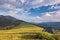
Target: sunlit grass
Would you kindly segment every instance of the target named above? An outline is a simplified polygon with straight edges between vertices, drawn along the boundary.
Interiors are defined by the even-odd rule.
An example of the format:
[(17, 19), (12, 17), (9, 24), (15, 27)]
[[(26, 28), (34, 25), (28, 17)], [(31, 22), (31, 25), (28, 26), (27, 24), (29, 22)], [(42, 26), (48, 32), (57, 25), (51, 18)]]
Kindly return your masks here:
[[(15, 28), (8, 30), (0, 30), (0, 40), (24, 40), (24, 39), (20, 37), (24, 35), (22, 34), (29, 33), (37, 33), (42, 32), (43, 28), (38, 27), (34, 25), (28, 25), (26, 24), (22, 25), (21, 23), (21, 27), (19, 26)], [(32, 40), (33, 40), (33, 39), (32, 38)]]
[[(0, 30), (0, 40), (41, 40), (39, 39), (43, 40), (47, 40), (45, 39), (50, 40), (50, 38), (55, 39), (53, 38), (55, 37), (52, 38), (53, 34), (51, 34), (47, 32), (42, 31), (44, 30), (44, 29), (35, 25), (22, 23), (20, 25), (12, 29), (6, 30)], [(23, 38), (23, 36), (28, 36), (25, 38)], [(27, 37), (28, 37), (28, 38), (27, 39)]]
[(59, 40), (60, 40), (60, 30), (55, 31), (57, 32), (56, 36), (57, 36)]

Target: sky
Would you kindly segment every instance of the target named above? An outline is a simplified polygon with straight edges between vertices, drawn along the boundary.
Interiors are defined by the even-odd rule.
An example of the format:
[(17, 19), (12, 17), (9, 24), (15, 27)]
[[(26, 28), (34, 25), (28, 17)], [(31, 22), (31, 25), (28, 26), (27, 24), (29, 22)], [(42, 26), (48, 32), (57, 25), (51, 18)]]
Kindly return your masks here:
[(60, 0), (0, 0), (0, 15), (2, 15), (9, 16), (7, 15), (12, 16), (20, 20), (23, 20), (24, 21), (37, 23), (44, 22), (60, 22)]

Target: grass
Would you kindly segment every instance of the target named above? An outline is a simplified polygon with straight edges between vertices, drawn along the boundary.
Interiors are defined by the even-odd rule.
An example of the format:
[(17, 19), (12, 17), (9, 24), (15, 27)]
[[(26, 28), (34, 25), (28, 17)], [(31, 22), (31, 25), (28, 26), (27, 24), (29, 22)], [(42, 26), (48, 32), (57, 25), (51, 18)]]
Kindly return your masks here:
[[(34, 25), (28, 24), (22, 23), (24, 24), (19, 25), (19, 26), (9, 30), (0, 30), (0, 40), (26, 40), (23, 38), (20, 37), (27, 33), (33, 33), (31, 34), (42, 32), (43, 28), (38, 27)], [(35, 40), (33, 39), (25, 39), (28, 40)]]
[(58, 38), (60, 40), (60, 30), (57, 30), (57, 34), (56, 35)]
[[(40, 27), (30, 24), (26, 23), (22, 22), (24, 23), (22, 23), (18, 26), (12, 29), (6, 30), (0, 30), (0, 40), (52, 40), (49, 38), (52, 38), (52, 34), (51, 34), (47, 32), (43, 32), (44, 29)], [(54, 38), (53, 37), (53, 39), (54, 39)]]

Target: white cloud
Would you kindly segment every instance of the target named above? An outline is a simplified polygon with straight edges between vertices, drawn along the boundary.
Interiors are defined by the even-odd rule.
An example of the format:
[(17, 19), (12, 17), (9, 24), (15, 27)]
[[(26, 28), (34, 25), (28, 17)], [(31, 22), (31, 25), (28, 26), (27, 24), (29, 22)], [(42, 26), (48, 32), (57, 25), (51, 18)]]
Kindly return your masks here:
[(60, 15), (58, 16), (56, 16), (57, 14), (50, 16), (48, 16), (48, 17), (44, 15), (40, 17), (40, 16), (33, 17), (29, 17), (26, 15), (15, 15), (17, 14), (13, 15), (13, 17), (17, 17), (15, 18), (22, 20), (29, 22), (33, 22), (37, 23), (44, 22), (60, 22)]
[(45, 5), (51, 5), (55, 4), (60, 3), (60, 0), (46, 0), (43, 2), (47, 4)]
[(25, 0), (19, 0), (23, 3), (25, 3), (27, 1)]
[[(20, 2), (24, 3), (25, 0), (21, 1), (21, 0), (18, 1), (14, 0), (7, 0), (9, 1), (5, 0), (0, 0), (0, 2), (2, 2), (1, 6), (0, 4), (0, 9), (12, 9), (10, 10), (7, 12), (6, 11), (7, 14), (6, 15), (9, 15), (15, 17), (21, 20), (27, 20), (27, 18), (28, 20), (27, 15), (30, 14), (27, 10), (26, 12), (23, 8), (17, 8), (19, 7), (23, 4), (20, 5)], [(3, 14), (5, 15), (5, 13), (1, 12), (3, 13), (0, 13), (0, 15), (4, 15)], [(17, 15), (18, 11), (21, 15)], [(18, 17), (16, 17), (16, 16), (17, 16)]]
[(0, 5), (0, 9), (13, 9), (15, 7), (13, 5), (5, 3), (6, 4)]
[(60, 5), (59, 7), (56, 3), (56, 5), (52, 5), (51, 8), (52, 9), (60, 9)]
[(21, 15), (19, 16), (24, 15), (22, 16), (30, 14), (29, 12), (19, 8), (15, 9), (14, 9), (7, 12), (8, 14), (6, 15), (12, 15), (12, 16), (18, 13), (19, 11)]
[(37, 23), (41, 22), (41, 17), (37, 16), (35, 17), (30, 17), (31, 22), (36, 22)]
[[(22, 9), (17, 8), (19, 9), (14, 9), (7, 12), (6, 11), (7, 14), (5, 15), (9, 15), (14, 17), (18, 19), (26, 21), (29, 20), (28, 14), (29, 16), (30, 13), (29, 12)], [(19, 12), (21, 15), (16, 14)]]
[(60, 3), (60, 0), (30, 0), (32, 1), (27, 1), (29, 2), (27, 6), (30, 5), (30, 7), (37, 8), (41, 6), (42, 6), (46, 5), (44, 6), (52, 5)]
[(39, 0), (34, 0), (33, 2), (32, 0), (32, 5), (36, 5), (43, 2), (45, 0), (41, 0), (37, 1)]
[(57, 16), (60, 16), (60, 13), (57, 13)]
[(39, 23), (42, 22), (60, 22), (60, 11), (55, 12), (57, 13), (46, 13), (42, 16), (31, 17), (30, 20), (31, 18), (31, 22)]
[(60, 18), (60, 10), (56, 12), (55, 16), (59, 16)]
[(18, 0), (7, 0), (11, 2), (16, 2)]
[(6, 15), (6, 12), (0, 12), (0, 15)]
[[(1, 8), (6, 9), (13, 9), (7, 12), (8, 14), (6, 15), (9, 15), (16, 17), (17, 15), (18, 11), (19, 12), (22, 14), (17, 16), (19, 16), (18, 19), (19, 17), (19, 19), (27, 21), (28, 20), (32, 22), (32, 21), (35, 22), (43, 22), (52, 21), (52, 22), (56, 21), (60, 22), (60, 11), (58, 11), (54, 14), (48, 13), (48, 12), (44, 14), (44, 15), (40, 17), (41, 16), (32, 17), (28, 17), (29, 14), (31, 14), (27, 11), (29, 10), (25, 11), (24, 9), (37, 8), (41, 6), (46, 6), (60, 3), (60, 0), (0, 0), (1, 5), (0, 3), (0, 9), (3, 9)], [(53, 6), (52, 8), (60, 8), (60, 7), (59, 7), (55, 6), (57, 7)], [(1, 14), (6, 14), (4, 13), (0, 13)], [(16, 16), (15, 16), (15, 15), (16, 15)]]
[(41, 6), (47, 5), (51, 5), (60, 3), (60, 0), (0, 0), (0, 2), (5, 4), (5, 3), (13, 5), (16, 7), (20, 8), (23, 7), (28, 9), (29, 8), (37, 8)]
[(51, 16), (51, 14), (47, 13), (43, 16), (47, 16), (47, 17)]

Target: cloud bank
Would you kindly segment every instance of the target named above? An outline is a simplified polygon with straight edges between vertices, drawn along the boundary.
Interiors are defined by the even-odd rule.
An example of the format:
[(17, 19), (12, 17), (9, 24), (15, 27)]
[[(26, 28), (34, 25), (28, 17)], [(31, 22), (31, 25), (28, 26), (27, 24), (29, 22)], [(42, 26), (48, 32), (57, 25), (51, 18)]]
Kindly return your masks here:
[[(0, 15), (9, 15), (17, 18), (18, 19), (26, 21), (29, 20), (28, 22), (60, 22), (60, 10), (59, 12), (60, 9), (60, 0), (0, 0)], [(53, 5), (49, 8), (48, 7), (48, 11), (49, 9), (54, 9), (52, 10), (49, 10), (51, 11), (51, 12), (46, 11), (48, 12), (44, 12), (38, 14), (43, 14), (41, 17), (41, 15), (39, 16), (40, 15), (34, 16), (34, 14), (28, 11), (32, 8), (34, 8), (36, 11), (41, 10), (39, 11), (43, 10), (41, 8), (37, 10), (36, 9), (43, 6), (50, 6), (48, 5)], [(33, 17), (32, 15), (30, 16), (28, 15), (33, 14)], [(59, 10), (57, 11), (53, 11), (53, 10)], [(38, 12), (36, 13), (37, 15), (38, 13)], [(59, 5), (57, 5), (58, 3)], [(7, 10), (9, 11), (6, 11)]]
[(41, 22), (60, 22), (60, 11), (56, 11), (58, 12), (54, 12), (54, 14), (52, 13), (46, 13), (42, 16), (31, 17), (32, 22), (40, 23)]

